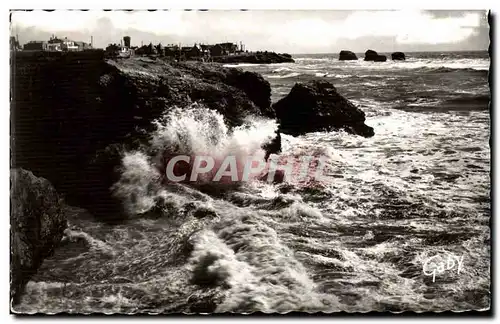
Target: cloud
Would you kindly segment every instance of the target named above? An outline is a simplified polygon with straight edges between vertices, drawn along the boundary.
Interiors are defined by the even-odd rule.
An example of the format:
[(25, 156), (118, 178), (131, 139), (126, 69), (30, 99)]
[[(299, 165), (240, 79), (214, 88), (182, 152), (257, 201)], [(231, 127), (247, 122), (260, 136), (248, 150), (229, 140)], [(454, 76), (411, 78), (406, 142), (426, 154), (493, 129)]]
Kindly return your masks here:
[(57, 10), (50, 12), (36, 10), (38, 11), (15, 11), (12, 15), (12, 24), (16, 26), (25, 27), (35, 27), (44, 31), (59, 31), (66, 30), (64, 31), (73, 30), (73, 31), (80, 30), (90, 30), (94, 28), (100, 15), (104, 14), (104, 12), (67, 10)]
[(377, 37), (389, 37), (394, 36), (397, 42), (402, 44), (413, 43), (433, 44), (458, 42), (464, 40), (474, 32), (474, 28), (479, 27), (480, 23), (480, 14), (476, 13), (470, 13), (460, 17), (452, 17), (435, 19), (431, 15), (424, 12), (416, 11), (404, 11), (390, 11), (376, 12), (372, 11), (360, 12), (355, 12), (337, 26), (343, 33), (341, 37), (350, 39), (354, 39), (368, 36)]
[(476, 13), (481, 15), (486, 13), (486, 11), (484, 10), (425, 10), (424, 12), (430, 15), (435, 18), (442, 18), (457, 17), (461, 17), (467, 14), (472, 13)]

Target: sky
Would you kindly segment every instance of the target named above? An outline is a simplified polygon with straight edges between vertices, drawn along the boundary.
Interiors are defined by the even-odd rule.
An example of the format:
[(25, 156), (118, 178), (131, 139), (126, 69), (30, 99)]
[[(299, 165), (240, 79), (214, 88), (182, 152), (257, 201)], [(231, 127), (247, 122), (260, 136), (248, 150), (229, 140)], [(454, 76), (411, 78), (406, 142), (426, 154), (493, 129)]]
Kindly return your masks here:
[(180, 43), (184, 46), (189, 46), (195, 43), (242, 42), (248, 50), (265, 50), (290, 53), (336, 53), (344, 49), (351, 50), (358, 53), (371, 49), (381, 52), (404, 51), (440, 51), (487, 50), (489, 43), (489, 29), (486, 11), (472, 10), (467, 11), (449, 10), (403, 10), (369, 11), (325, 10), (214, 10), (202, 11), (198, 10), (186, 11), (181, 10), (161, 11), (102, 11), (98, 10), (80, 11), (57, 10), (51, 12), (39, 11), (14, 11), (11, 15), (11, 35), (17, 35), (21, 44), (34, 40), (47, 40), (53, 34), (61, 38), (66, 37), (70, 39), (89, 42), (92, 34), (95, 47), (104, 48), (110, 43), (119, 43), (123, 36), (130, 35), (132, 45), (137, 45), (160, 42), (163, 44)]

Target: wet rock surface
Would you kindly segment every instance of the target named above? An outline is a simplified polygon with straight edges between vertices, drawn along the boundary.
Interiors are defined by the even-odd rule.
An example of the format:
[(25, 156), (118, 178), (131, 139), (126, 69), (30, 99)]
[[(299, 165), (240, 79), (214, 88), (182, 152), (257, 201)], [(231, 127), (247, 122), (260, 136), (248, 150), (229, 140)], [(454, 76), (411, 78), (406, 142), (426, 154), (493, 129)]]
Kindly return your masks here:
[(292, 135), (298, 135), (312, 132), (343, 129), (350, 133), (366, 137), (370, 137), (374, 135), (373, 128), (365, 124), (365, 113), (358, 108), (348, 100), (341, 95), (332, 84), (326, 81), (312, 81), (305, 83), (296, 83), (288, 95), (273, 105), (280, 125), (280, 130), (285, 133)]

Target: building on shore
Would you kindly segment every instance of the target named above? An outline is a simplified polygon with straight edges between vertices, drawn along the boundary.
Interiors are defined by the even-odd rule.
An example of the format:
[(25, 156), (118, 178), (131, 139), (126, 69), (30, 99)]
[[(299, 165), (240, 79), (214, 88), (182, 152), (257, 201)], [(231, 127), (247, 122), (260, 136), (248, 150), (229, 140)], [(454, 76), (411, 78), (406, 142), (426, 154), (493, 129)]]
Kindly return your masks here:
[(201, 57), (203, 52), (202, 47), (198, 44), (195, 43), (194, 46), (190, 46), (182, 47), (181, 51), (185, 59), (192, 59)]
[(180, 53), (180, 49), (178, 45), (168, 44), (170, 45), (165, 46), (163, 50), (163, 55), (167, 57), (171, 57), (173, 58), (179, 55)]
[(124, 47), (129, 48), (131, 48), (131, 37), (129, 36), (124, 36), (123, 39), (124, 43)]
[(62, 49), (61, 43), (48, 43), (47, 48), (48, 46), (47, 50), (50, 51), (55, 51), (59, 52), (63, 50)]
[(48, 41), (30, 41), (23, 46), (23, 51), (54, 51), (58, 52), (63, 51), (69, 52), (70, 51), (82, 51), (92, 49), (92, 45), (88, 43), (77, 41), (70, 40), (66, 37), (62, 39), (52, 35)]
[(62, 45), (64, 41), (63, 40), (58, 38), (53, 35), (49, 40), (48, 43), (48, 50), (51, 51), (61, 51), (63, 50)]
[(151, 43), (148, 45), (143, 45), (136, 50), (135, 53), (135, 54), (140, 55), (154, 55), (158, 54), (157, 48)]
[(211, 61), (213, 57), (238, 54), (243, 53), (243, 45), (241, 41), (240, 44), (225, 42), (227, 43), (219, 43), (212, 45), (207, 44), (195, 43), (191, 46), (182, 46), (182, 44), (170, 44), (164, 45), (159, 43), (155, 46), (152, 42), (147, 45), (143, 45), (142, 41), (140, 47), (135, 46), (131, 46), (131, 39), (129, 36), (125, 36), (119, 44), (109, 44), (106, 48), (105, 52), (108, 56), (117, 57), (130, 57), (136, 55), (155, 56), (178, 61), (193, 60), (202, 61), (204, 62)]
[(131, 37), (129, 36), (125, 36), (124, 35), (123, 40), (120, 40), (120, 44), (110, 44), (106, 47), (105, 52), (106, 55), (112, 57), (121, 57), (125, 58), (129, 57), (134, 56), (135, 53), (139, 53), (142, 51), (142, 47), (140, 48), (135, 47), (131, 47)]
[(90, 43), (86, 43), (81, 41), (75, 41), (74, 43), (78, 48), (78, 50), (83, 51), (92, 49), (92, 47)]
[(223, 47), (219, 44), (218, 44), (211, 46), (209, 49), (211, 56), (221, 56), (225, 54)]
[(232, 55), (237, 53), (238, 49), (238, 45), (233, 43), (228, 42), (224, 43), (216, 44), (221, 46), (223, 50), (223, 55)]
[(82, 51), (85, 49), (89, 49), (89, 48), (88, 44), (84, 45), (86, 43), (82, 42), (76, 42), (72, 40), (70, 40), (66, 37), (63, 39), (53, 36), (49, 39), (48, 44), (50, 44), (50, 50), (57, 51)]
[(28, 43), (24, 44), (23, 49), (25, 51), (48, 51), (48, 43), (45, 41), (29, 41)]

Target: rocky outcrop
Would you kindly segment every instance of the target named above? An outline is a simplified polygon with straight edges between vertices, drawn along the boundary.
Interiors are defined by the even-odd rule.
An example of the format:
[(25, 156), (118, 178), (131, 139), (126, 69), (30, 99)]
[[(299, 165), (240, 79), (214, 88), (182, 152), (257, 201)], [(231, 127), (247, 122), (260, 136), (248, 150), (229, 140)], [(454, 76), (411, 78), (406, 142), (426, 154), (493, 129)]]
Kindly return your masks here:
[(373, 128), (365, 124), (365, 113), (358, 108), (348, 100), (338, 93), (336, 89), (331, 83), (324, 81), (311, 81), (305, 84), (299, 83), (295, 84), (290, 93), (285, 97), (273, 105), (278, 120), (280, 124), (280, 130), (287, 134), (298, 135), (310, 132), (334, 130), (343, 129), (350, 133), (366, 137), (370, 137), (374, 135)]
[(267, 52), (257, 52), (255, 53), (247, 53), (234, 55), (218, 56), (212, 58), (213, 62), (229, 64), (246, 63), (264, 64), (279, 63), (294, 63), (294, 61), (290, 54), (283, 53)]
[(231, 126), (239, 125), (246, 115), (261, 115), (273, 117), (274, 113), (270, 106), (270, 85), (260, 75), (232, 68), (225, 68), (216, 63), (210, 64), (168, 63), (158, 60), (142, 58), (111, 61), (103, 60), (104, 53), (95, 51), (91, 53), (17, 53), (12, 62), (12, 82), (13, 96), (11, 112), (12, 126), (12, 162), (14, 167), (23, 167), (49, 180), (60, 193), (64, 194), (69, 204), (88, 209), (93, 214), (104, 219), (124, 218), (124, 214), (119, 203), (110, 195), (110, 187), (119, 179), (115, 169), (120, 163), (122, 149), (134, 150), (146, 139), (153, 126), (151, 122), (173, 106), (183, 107), (195, 101), (220, 112)]
[(262, 149), (266, 152), (265, 156), (265, 160), (267, 161), (270, 155), (273, 154), (278, 154), (280, 153), (282, 148), (281, 143), (281, 135), (279, 131), (277, 131), (275, 136), (268, 142), (262, 145)]
[(351, 51), (345, 50), (341, 50), (339, 54), (339, 60), (358, 60), (358, 59), (355, 53)]
[[(257, 106), (258, 110), (246, 108), (244, 112), (238, 114), (245, 115), (249, 113), (261, 114), (270, 117), (274, 117), (274, 111), (271, 107), (271, 90), (269, 82), (264, 79), (260, 74), (255, 73), (232, 68), (223, 68), (216, 64), (198, 64), (181, 63), (173, 65), (174, 68), (187, 73), (192, 77), (201, 80), (205, 80), (214, 83), (221, 83), (243, 91), (247, 98)], [(217, 109), (216, 105), (213, 109)], [(235, 110), (237, 107), (233, 107)], [(253, 112), (249, 110), (254, 110)]]
[(379, 55), (376, 51), (372, 50), (367, 50), (365, 53), (364, 61), (370, 61), (381, 62), (385, 62), (387, 59), (388, 58), (384, 55)]
[(66, 219), (61, 198), (48, 180), (34, 176), (32, 172), (21, 169), (12, 169), (11, 174), (11, 198), (10, 233), (11, 255), (10, 269), (11, 275), (11, 298), (14, 304), (18, 303), (25, 286), (41, 265), (44, 259), (51, 255), (63, 236), (63, 232), (66, 227)]
[(395, 52), (391, 54), (392, 61), (393, 60), (405, 60), (406, 58), (405, 59), (405, 54), (402, 52)]

